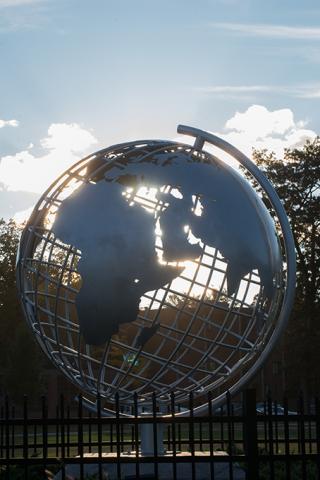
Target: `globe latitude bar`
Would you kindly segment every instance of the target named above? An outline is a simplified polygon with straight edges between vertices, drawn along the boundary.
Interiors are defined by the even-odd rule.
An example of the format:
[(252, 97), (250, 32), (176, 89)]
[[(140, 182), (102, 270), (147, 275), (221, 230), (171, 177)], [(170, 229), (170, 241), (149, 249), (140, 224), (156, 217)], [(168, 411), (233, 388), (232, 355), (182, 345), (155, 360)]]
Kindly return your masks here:
[[(140, 401), (150, 405), (153, 391), (157, 396), (158, 405), (169, 405), (172, 390), (180, 403), (187, 401), (189, 393), (193, 392), (200, 399), (194, 413), (200, 414), (207, 407), (201, 399), (209, 391), (213, 392), (213, 407), (219, 406), (224, 401), (227, 390), (232, 396), (240, 391), (262, 366), (284, 329), (293, 303), (295, 284), (295, 264), (294, 243), (286, 214), (275, 191), (261, 171), (241, 152), (223, 140), (209, 133), (188, 126), (178, 126), (178, 133), (196, 137), (193, 146), (171, 141), (145, 140), (113, 146), (82, 159), (58, 178), (44, 194), (36, 206), (25, 228), (21, 240), (17, 263), (18, 288), (27, 320), (41, 347), (55, 365), (78, 387), (94, 399), (98, 395), (106, 400), (105, 414), (112, 414), (111, 405), (117, 392), (123, 405), (133, 406), (132, 393), (137, 392)], [(217, 248), (212, 257), (211, 270), (220, 273), (223, 277), (215, 294), (217, 298), (208, 303), (206, 299), (190, 298), (197, 303), (196, 312), (204, 306), (212, 312), (222, 309), (231, 323), (222, 322), (215, 338), (199, 360), (201, 348), (189, 322), (185, 334), (176, 328), (177, 319), (170, 325), (164, 325), (166, 334), (161, 332), (161, 314), (171, 308), (179, 315), (191, 315), (186, 306), (168, 304), (168, 295), (187, 297), (188, 295), (169, 285), (146, 296), (146, 309), (138, 315), (132, 343), (127, 345), (121, 339), (112, 337), (103, 348), (86, 344), (80, 334), (74, 313), (76, 297), (80, 290), (77, 266), (82, 253), (75, 246), (60, 241), (52, 230), (59, 208), (78, 185), (96, 181), (108, 165), (135, 151), (150, 147), (153, 152), (182, 151), (208, 162), (217, 158), (203, 148), (206, 143), (233, 157), (256, 182), (271, 206), (270, 210), (282, 247), (281, 274), (271, 302), (265, 307), (269, 325), (260, 329), (261, 320), (261, 309), (255, 306), (247, 317), (249, 328), (237, 332), (232, 330), (237, 318), (242, 315), (242, 309), (251, 309), (250, 302), (244, 296), (235, 310), (235, 295), (229, 302), (228, 307), (224, 307), (226, 272), (224, 268), (217, 268), (224, 260)], [(167, 341), (167, 335), (178, 344), (175, 350), (192, 351), (198, 360), (188, 366), (182, 362), (183, 352), (174, 359), (168, 355), (161, 358), (160, 353)], [(158, 325), (154, 322), (152, 305), (157, 305), (157, 314), (160, 319), (160, 329), (153, 330), (158, 339), (155, 353), (149, 351), (143, 342), (137, 343), (147, 325), (150, 330)], [(255, 273), (250, 274), (246, 279), (247, 291), (251, 283), (259, 285), (259, 279)], [(230, 348), (231, 354), (220, 357), (219, 349)], [(162, 209), (163, 204), (156, 201), (152, 207), (155, 212)], [(205, 326), (200, 326), (199, 335), (205, 342)], [(159, 367), (161, 379), (154, 372), (154, 361)], [(189, 282), (192, 288), (198, 282), (193, 278)], [(193, 312), (193, 324), (198, 320), (197, 313)], [(203, 267), (201, 261), (196, 261), (196, 269)], [(127, 193), (127, 201), (136, 200)], [(208, 281), (199, 287), (208, 289)], [(86, 405), (94, 407), (94, 403), (88, 400)], [(225, 340), (230, 336), (234, 338), (232, 342)], [(176, 415), (188, 415), (186, 411)], [(150, 200), (143, 198), (144, 205)], [(167, 380), (165, 374), (168, 369), (169, 374)], [(188, 334), (191, 338), (185, 343)], [(148, 368), (152, 373), (147, 376)]]

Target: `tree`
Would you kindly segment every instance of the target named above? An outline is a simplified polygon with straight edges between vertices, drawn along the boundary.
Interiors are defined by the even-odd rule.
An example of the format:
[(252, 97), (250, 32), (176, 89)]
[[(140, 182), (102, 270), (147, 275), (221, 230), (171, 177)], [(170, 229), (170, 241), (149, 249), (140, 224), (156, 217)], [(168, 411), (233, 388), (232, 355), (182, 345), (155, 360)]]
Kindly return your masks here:
[(258, 166), (267, 176), (277, 191), (289, 218), (294, 239), (297, 259), (297, 284), (295, 305), (284, 340), (284, 351), (287, 379), (292, 388), (297, 387), (297, 383), (307, 393), (320, 392), (320, 373), (317, 367), (320, 360), (320, 198), (320, 138), (318, 137), (313, 141), (307, 141), (302, 149), (286, 149), (283, 159), (277, 159), (274, 153), (270, 153), (266, 150), (254, 151), (253, 156), (254, 160)]
[(23, 316), (17, 295), (15, 269), (17, 250), (19, 242), (20, 230), (14, 221), (6, 222), (0, 218), (0, 322), (1, 327), (0, 344), (0, 369), (2, 393), (6, 393), (17, 398), (26, 393), (30, 395), (40, 393), (39, 389), (42, 365), (43, 362), (40, 350), (35, 342)]

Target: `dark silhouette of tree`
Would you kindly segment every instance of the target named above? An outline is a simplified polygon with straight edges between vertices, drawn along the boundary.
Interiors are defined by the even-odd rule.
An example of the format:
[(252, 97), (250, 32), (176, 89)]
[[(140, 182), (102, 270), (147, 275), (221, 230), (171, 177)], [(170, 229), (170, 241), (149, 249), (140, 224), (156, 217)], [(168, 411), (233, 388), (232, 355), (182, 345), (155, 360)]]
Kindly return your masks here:
[(313, 141), (307, 141), (302, 149), (289, 149), (285, 151), (283, 159), (278, 159), (274, 154), (267, 151), (254, 151), (253, 157), (258, 166), (266, 175), (272, 183), (282, 201), (289, 218), (294, 239), (297, 259), (297, 284), (295, 304), (283, 343), (285, 364), (288, 385), (292, 390), (300, 388), (307, 393), (315, 393), (320, 391), (320, 373), (318, 366), (320, 359), (320, 216), (320, 138), (318, 137)]
[(15, 271), (16, 257), (20, 234), (20, 229), (13, 220), (6, 222), (0, 218), (0, 323), (1, 327), (0, 342), (0, 385), (2, 394), (8, 393), (9, 395), (21, 400), (23, 394), (33, 395), (41, 393), (41, 374), (43, 361), (43, 357), (38, 346), (35, 342), (23, 316), (17, 293)]

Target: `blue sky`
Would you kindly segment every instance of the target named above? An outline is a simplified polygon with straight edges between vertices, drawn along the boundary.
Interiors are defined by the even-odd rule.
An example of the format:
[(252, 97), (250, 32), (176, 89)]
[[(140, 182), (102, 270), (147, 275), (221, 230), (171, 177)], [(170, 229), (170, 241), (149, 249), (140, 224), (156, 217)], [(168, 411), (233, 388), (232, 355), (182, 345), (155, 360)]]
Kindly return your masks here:
[[(249, 153), (252, 146), (265, 146), (280, 153), (283, 146), (297, 145), (320, 132), (320, 1), (272, 0), (160, 0), (0, 0), (0, 203), (0, 215), (10, 215), (1, 192), (20, 192), (21, 202), (11, 207), (10, 214), (29, 208), (33, 191), (35, 198), (59, 172), (86, 153), (113, 143), (139, 138), (175, 138), (177, 123), (188, 124), (220, 134)], [(29, 192), (25, 198), (21, 192)]]

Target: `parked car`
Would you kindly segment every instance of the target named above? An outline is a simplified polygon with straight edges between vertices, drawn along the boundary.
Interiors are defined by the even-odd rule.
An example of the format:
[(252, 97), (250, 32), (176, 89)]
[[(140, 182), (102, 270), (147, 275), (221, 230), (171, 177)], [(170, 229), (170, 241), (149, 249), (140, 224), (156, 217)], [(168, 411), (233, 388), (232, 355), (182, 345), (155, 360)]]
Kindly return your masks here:
[[(243, 407), (242, 403), (232, 403), (231, 406), (231, 412), (230, 410), (231, 415), (242, 415), (243, 413)], [(214, 408), (213, 414), (216, 415), (227, 415), (228, 413), (227, 404), (223, 404), (222, 406), (215, 409)]]
[[(262, 402), (256, 404), (256, 411), (257, 413), (262, 415), (270, 413), (269, 412), (269, 407), (267, 403)], [(276, 403), (272, 402), (271, 407), (271, 411), (273, 415), (284, 415), (285, 411), (284, 407), (279, 404), (274, 404)], [(288, 411), (288, 415), (297, 415), (297, 412), (289, 410)]]

